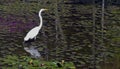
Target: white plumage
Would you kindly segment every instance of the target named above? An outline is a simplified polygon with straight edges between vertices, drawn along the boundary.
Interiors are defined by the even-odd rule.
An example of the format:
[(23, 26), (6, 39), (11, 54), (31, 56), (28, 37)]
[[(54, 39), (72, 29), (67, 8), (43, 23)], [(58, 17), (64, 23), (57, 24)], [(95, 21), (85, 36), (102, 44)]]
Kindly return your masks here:
[(36, 37), (38, 34), (42, 26), (42, 22), (43, 24), (42, 20), (42, 16), (41, 15), (42, 11), (47, 10), (48, 9), (41, 9), (39, 12), (40, 21), (40, 25), (35, 27), (28, 32), (24, 39), (24, 42), (28, 42), (30, 40), (36, 39)]
[(26, 41), (30, 39), (36, 39), (36, 37), (38, 34), (40, 29), (38, 28), (40, 27), (36, 27), (34, 28), (29, 31), (24, 39), (24, 41)]

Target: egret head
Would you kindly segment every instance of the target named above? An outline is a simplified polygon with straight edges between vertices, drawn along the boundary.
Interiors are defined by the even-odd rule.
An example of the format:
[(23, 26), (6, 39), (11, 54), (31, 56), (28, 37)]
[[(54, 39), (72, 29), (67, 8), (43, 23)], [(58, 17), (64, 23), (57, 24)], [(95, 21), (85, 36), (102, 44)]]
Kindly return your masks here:
[(48, 10), (46, 9), (40, 9), (40, 12)]
[(46, 9), (40, 9), (39, 14), (39, 18), (41, 15), (42, 11), (48, 10)]

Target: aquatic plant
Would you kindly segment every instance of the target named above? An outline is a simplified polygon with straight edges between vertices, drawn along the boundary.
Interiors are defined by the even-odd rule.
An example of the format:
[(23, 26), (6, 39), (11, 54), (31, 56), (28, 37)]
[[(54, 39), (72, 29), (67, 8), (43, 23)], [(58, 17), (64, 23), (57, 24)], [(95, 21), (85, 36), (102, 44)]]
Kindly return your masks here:
[(0, 58), (0, 62), (2, 62), (1, 65), (2, 65), (2, 69), (22, 69), (20, 68), (25, 69), (75, 69), (74, 64), (71, 62), (66, 62), (63, 64), (61, 63), (62, 66), (60, 67), (56, 65), (58, 64), (54, 64), (59, 62), (57, 61), (53, 61), (55, 62), (51, 61), (45, 61), (31, 58), (27, 56), (21, 56), (19, 57), (14, 55), (12, 56), (13, 55), (8, 55), (8, 56), (4, 58)]

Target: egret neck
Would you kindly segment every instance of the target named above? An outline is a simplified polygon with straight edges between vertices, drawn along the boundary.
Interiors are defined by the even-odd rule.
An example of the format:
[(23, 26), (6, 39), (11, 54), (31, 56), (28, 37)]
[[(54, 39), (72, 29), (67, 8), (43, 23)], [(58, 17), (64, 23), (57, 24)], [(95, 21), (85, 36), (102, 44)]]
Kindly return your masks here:
[(40, 11), (39, 14), (40, 21), (39, 28), (39, 30), (42, 26), (43, 21), (42, 20), (42, 16), (41, 15), (42, 11)]

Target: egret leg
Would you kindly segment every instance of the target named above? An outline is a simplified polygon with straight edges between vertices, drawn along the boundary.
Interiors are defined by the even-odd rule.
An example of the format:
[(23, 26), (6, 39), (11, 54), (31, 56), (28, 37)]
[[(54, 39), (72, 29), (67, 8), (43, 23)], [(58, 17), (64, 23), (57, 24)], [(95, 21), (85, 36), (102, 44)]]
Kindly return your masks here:
[(36, 35), (34, 39), (35, 41), (36, 39)]

